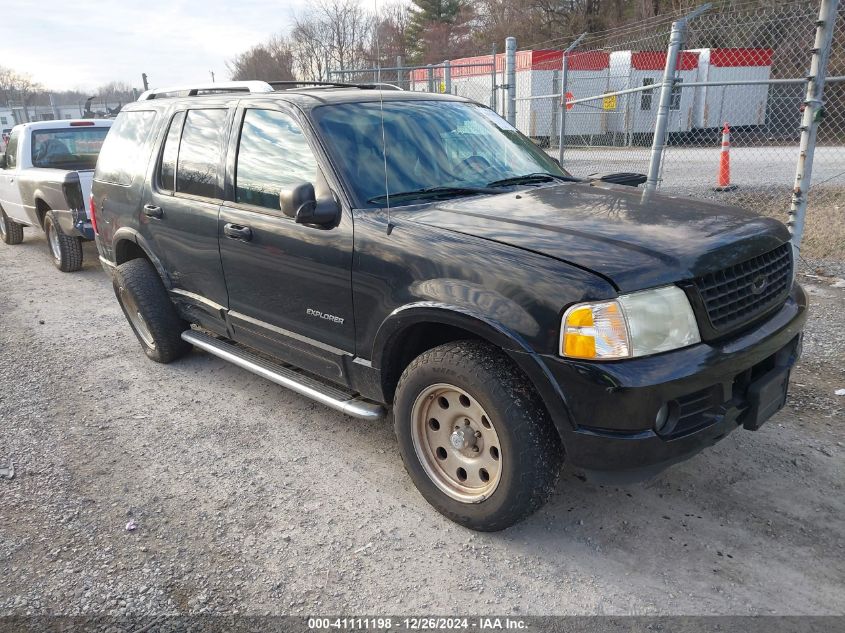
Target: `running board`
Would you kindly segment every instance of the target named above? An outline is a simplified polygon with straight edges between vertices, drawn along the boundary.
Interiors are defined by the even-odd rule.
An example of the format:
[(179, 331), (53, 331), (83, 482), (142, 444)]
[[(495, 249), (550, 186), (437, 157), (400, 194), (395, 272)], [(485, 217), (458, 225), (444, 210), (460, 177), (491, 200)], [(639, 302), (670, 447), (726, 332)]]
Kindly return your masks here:
[(352, 417), (368, 420), (376, 420), (384, 418), (385, 410), (382, 405), (366, 400), (355, 394), (345, 392), (337, 388), (300, 373), (294, 369), (275, 364), (247, 351), (236, 345), (195, 330), (186, 330), (181, 334), (181, 338), (194, 346), (268, 380)]

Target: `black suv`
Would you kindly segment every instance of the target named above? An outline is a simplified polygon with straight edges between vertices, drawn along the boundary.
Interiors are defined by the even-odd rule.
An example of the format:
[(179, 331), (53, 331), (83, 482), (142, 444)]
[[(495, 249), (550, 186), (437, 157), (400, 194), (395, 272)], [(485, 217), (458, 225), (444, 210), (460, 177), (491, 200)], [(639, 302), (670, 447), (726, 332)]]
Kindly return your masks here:
[(359, 86), (289, 87), (278, 90), (256, 83), (153, 93), (121, 110), (98, 160), (91, 203), (102, 263), (112, 276), (116, 295), (146, 355), (165, 364), (198, 347), (354, 417), (379, 418), (392, 409), (399, 447), (408, 472), (426, 499), (449, 519), (478, 530), (498, 530), (515, 523), (542, 505), (553, 490), (564, 458), (588, 474), (642, 477), (711, 445), (739, 426), (754, 430), (784, 405), (790, 369), (799, 354), (807, 300), (794, 278), (793, 252), (785, 225), (734, 208), (659, 195), (605, 182), (578, 180), (490, 109), (461, 98)]

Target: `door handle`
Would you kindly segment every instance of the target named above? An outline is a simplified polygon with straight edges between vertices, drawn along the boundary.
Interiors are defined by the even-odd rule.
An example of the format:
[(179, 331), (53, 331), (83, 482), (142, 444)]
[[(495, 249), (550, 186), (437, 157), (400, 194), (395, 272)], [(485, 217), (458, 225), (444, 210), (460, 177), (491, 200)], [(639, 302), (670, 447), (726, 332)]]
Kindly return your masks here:
[(244, 241), (250, 241), (252, 238), (252, 232), (249, 227), (230, 223), (226, 223), (223, 228), (224, 233), (227, 237)]
[(153, 205), (148, 204), (143, 206), (143, 211), (146, 216), (151, 218), (160, 219), (163, 217), (163, 213), (161, 207)]

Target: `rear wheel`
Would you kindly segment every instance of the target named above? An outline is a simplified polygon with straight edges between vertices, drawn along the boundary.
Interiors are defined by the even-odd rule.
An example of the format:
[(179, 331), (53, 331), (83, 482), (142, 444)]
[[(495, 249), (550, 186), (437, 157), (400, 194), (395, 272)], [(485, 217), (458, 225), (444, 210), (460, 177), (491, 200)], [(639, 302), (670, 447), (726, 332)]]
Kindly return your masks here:
[(55, 266), (62, 272), (74, 272), (81, 269), (83, 260), (83, 254), (81, 238), (77, 236), (71, 236), (64, 234), (52, 210), (48, 210), (44, 219), (44, 228), (48, 247)]
[(20, 224), (8, 218), (2, 208), (0, 208), (0, 238), (5, 243), (11, 245), (20, 244), (23, 240), (23, 225)]
[(563, 459), (561, 444), (549, 418), (533, 387), (502, 351), (490, 345), (475, 341), (461, 341), (443, 345), (423, 353), (408, 366), (400, 379), (394, 405), (394, 422), (401, 453), (407, 470), (419, 490), (432, 506), (450, 519), (469, 528), (485, 531), (501, 530), (522, 520), (543, 505), (554, 489)]
[(181, 357), (191, 350), (192, 346), (181, 339), (181, 333), (191, 326), (179, 316), (158, 274), (153, 266), (147, 259), (139, 258), (129, 261), (117, 267), (113, 276), (114, 291), (122, 309), (145, 354), (152, 360), (162, 363), (168, 363)]

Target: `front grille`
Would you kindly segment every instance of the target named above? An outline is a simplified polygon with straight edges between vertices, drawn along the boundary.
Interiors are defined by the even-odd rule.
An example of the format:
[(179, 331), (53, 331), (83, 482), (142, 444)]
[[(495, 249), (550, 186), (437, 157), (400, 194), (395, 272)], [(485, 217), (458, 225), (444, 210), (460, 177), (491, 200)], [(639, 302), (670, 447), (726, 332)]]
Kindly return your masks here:
[(710, 324), (716, 334), (727, 333), (782, 305), (789, 292), (792, 275), (792, 259), (791, 246), (788, 242), (769, 252), (716, 272), (696, 278), (694, 282), (701, 297)]

